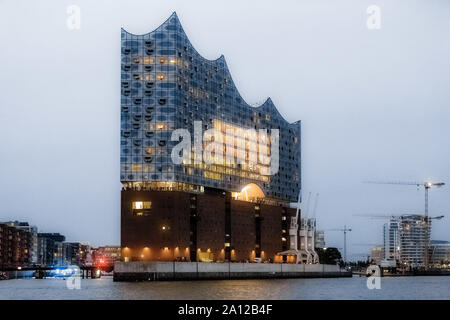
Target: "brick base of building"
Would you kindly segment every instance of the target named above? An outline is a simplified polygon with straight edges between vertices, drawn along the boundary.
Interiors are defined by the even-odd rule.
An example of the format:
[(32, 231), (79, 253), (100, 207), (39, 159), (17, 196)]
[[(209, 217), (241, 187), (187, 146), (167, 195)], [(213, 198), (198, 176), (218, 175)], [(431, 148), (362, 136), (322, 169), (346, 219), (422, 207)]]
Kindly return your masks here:
[[(288, 249), (289, 238), (288, 233), (291, 217), (295, 215), (295, 210), (287, 206), (272, 205), (235, 200), (231, 198), (231, 194), (220, 190), (208, 189), (203, 193), (195, 194), (179, 191), (145, 191), (123, 190), (121, 196), (121, 238), (122, 256), (125, 261), (197, 261), (210, 262), (233, 261), (251, 261), (258, 257), (263, 261), (281, 262), (282, 257), (275, 255), (279, 252)], [(147, 202), (147, 208), (133, 209), (133, 202)]]

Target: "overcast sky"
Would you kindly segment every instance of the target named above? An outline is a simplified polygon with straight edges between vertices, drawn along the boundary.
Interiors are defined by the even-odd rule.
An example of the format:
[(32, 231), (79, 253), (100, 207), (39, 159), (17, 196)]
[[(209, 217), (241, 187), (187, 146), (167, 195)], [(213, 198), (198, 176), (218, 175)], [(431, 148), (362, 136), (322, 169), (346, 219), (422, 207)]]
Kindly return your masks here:
[[(192, 43), (205, 58), (214, 59), (224, 54), (238, 89), (248, 103), (259, 102), (270, 96), (283, 116), (289, 121), (303, 120), (303, 187), (305, 199), (309, 192), (320, 194), (317, 210), (318, 227), (326, 229), (350, 226), (354, 229), (349, 236), (349, 254), (366, 253), (371, 244), (382, 243), (382, 221), (353, 216), (359, 214), (387, 214), (424, 213), (424, 191), (413, 186), (378, 185), (362, 184), (363, 180), (436, 181), (450, 182), (450, 2), (445, 0), (416, 1), (412, 0), (368, 1), (363, 0), (201, 1), (63, 1), (40, 1), (0, 0), (0, 89), (0, 220), (19, 219), (36, 224), (41, 232), (61, 232), (70, 241), (87, 241), (94, 245), (120, 244), (120, 179), (119, 175), (120, 89), (120, 27), (136, 34), (148, 33), (157, 27), (175, 10)], [(433, 225), (433, 239), (450, 240), (450, 185), (430, 192), (430, 215), (445, 214), (445, 218)], [(73, 3), (81, 7), (81, 29), (72, 31), (67, 28), (67, 7)], [(366, 25), (368, 5), (377, 4), (381, 10), (381, 30), (369, 30)], [(342, 233), (326, 232), (327, 246), (343, 247)]]

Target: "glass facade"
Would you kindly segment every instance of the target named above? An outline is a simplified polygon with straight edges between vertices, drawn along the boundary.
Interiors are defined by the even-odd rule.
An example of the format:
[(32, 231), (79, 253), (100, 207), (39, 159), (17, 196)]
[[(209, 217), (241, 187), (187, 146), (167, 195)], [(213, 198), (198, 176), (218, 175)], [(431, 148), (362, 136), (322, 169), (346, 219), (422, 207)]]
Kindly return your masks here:
[[(215, 60), (208, 60), (199, 55), (190, 43), (175, 13), (157, 29), (144, 35), (134, 35), (122, 29), (121, 34), (121, 181), (124, 185), (140, 185), (165, 186), (169, 189), (175, 186), (181, 186), (192, 191), (199, 191), (206, 187), (216, 188), (232, 192), (240, 192), (247, 184), (254, 183), (261, 188), (267, 198), (296, 202), (301, 185), (300, 121), (289, 124), (279, 113), (270, 99), (258, 107), (252, 107), (243, 100), (234, 84), (223, 56)], [(201, 121), (202, 130), (214, 129), (225, 133), (227, 129), (265, 129), (269, 133), (273, 129), (279, 129), (279, 167), (277, 173), (272, 175), (268, 174), (267, 165), (230, 164), (224, 161), (220, 163), (188, 163), (174, 164), (171, 158), (172, 148), (180, 142), (171, 140), (172, 132), (176, 129), (186, 129), (194, 138), (194, 121)], [(244, 158), (253, 156), (248, 146), (243, 149)], [(233, 152), (240, 153), (237, 145)], [(234, 140), (239, 140), (239, 134), (235, 135)], [(247, 138), (247, 144), (251, 143), (251, 138)], [(190, 159), (194, 160), (193, 152)]]

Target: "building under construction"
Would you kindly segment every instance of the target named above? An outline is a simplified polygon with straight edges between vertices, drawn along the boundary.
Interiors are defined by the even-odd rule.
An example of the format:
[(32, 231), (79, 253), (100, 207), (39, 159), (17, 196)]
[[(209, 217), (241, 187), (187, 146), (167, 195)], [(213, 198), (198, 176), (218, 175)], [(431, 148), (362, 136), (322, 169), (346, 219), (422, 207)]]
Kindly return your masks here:
[(402, 215), (391, 217), (390, 221), (384, 225), (384, 259), (394, 265), (405, 267), (413, 267), (411, 268), (424, 267), (428, 262), (428, 248), (430, 243), (431, 223), (432, 218), (421, 215)]

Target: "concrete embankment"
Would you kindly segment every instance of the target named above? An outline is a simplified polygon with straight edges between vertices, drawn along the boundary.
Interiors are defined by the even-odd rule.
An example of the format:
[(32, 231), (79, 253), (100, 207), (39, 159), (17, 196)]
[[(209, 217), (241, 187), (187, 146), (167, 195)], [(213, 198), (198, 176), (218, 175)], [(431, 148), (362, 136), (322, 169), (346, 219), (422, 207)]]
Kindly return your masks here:
[(124, 262), (116, 261), (114, 269), (114, 281), (157, 281), (180, 280), (216, 280), (235, 279), (302, 278), (324, 278), (351, 277), (352, 273), (349, 271), (342, 270), (336, 265), (324, 265), (320, 264), (312, 265), (270, 263), (213, 263), (191, 262)]

